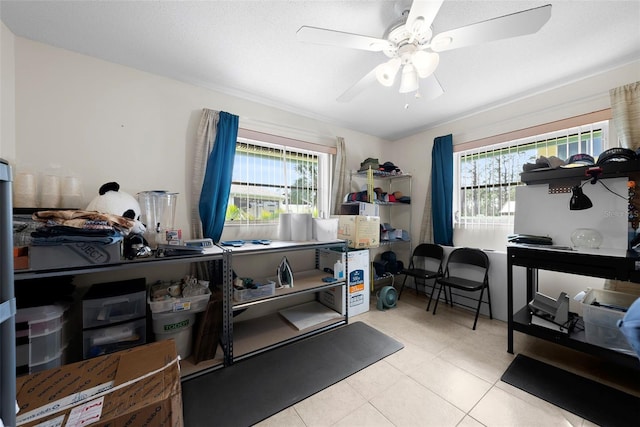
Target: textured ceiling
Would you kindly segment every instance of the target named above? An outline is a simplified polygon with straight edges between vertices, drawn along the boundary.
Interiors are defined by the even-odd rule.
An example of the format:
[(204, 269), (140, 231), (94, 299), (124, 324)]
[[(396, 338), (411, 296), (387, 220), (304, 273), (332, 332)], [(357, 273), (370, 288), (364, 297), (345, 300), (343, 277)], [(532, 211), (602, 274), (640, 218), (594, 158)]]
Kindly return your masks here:
[(101, 1), (2, 1), (0, 5), (0, 19), (15, 35), (237, 96), (391, 140), (413, 134), (433, 126), (598, 73), (640, 59), (640, 1), (528, 1), (445, 0), (433, 23), (434, 34), (492, 18), (552, 3), (552, 17), (541, 30), (534, 34), (443, 52), (435, 75), (446, 93), (435, 99), (415, 99), (413, 94), (399, 94), (397, 86), (388, 88), (375, 83), (347, 104), (335, 99), (377, 65), (388, 59), (383, 53), (304, 43), (297, 40), (296, 31), (303, 25), (319, 27), (381, 38), (388, 26), (398, 19), (410, 1)]

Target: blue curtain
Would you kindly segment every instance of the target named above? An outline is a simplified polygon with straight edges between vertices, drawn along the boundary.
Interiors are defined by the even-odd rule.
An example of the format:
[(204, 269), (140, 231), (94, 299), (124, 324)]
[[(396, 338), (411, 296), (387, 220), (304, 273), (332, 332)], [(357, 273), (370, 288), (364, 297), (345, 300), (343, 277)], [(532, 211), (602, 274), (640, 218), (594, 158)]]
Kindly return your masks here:
[(238, 116), (224, 112), (220, 112), (214, 146), (208, 158), (200, 198), (199, 209), (203, 232), (203, 236), (210, 238), (215, 242), (219, 241), (223, 231), (232, 177), (238, 130)]
[(453, 229), (452, 208), (453, 186), (453, 147), (452, 134), (435, 138), (432, 153), (432, 210), (434, 243), (449, 246), (453, 246)]

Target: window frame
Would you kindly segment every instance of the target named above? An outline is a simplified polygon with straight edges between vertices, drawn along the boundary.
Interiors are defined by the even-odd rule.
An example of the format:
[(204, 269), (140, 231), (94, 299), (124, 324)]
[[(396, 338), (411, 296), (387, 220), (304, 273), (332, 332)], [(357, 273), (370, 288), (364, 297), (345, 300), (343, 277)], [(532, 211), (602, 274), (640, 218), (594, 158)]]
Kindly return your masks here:
[[(331, 155), (335, 153), (335, 147), (329, 147), (303, 141), (252, 131), (240, 129), (238, 134), (237, 143), (244, 144), (250, 144), (265, 148), (316, 156), (318, 159), (316, 191), (316, 207), (313, 212), (315, 216), (323, 215), (329, 211), (330, 206), (331, 170), (333, 159)], [(225, 228), (233, 229), (243, 228), (247, 230), (247, 234), (252, 234), (252, 230), (258, 231), (266, 229), (275, 229), (279, 225), (277, 219), (267, 221), (239, 220), (227, 220), (225, 215)], [(231, 191), (228, 206), (233, 203)], [(238, 184), (232, 183), (232, 188)]]
[[(614, 138), (610, 135), (614, 130), (610, 120), (610, 110), (607, 110), (531, 128), (527, 129), (528, 134), (523, 136), (523, 130), (454, 146), (454, 186), (453, 209), (454, 239), (457, 245), (464, 245), (466, 240), (473, 239), (467, 232), (474, 233), (474, 230), (484, 233), (491, 230), (496, 230), (508, 234), (512, 233), (515, 214), (515, 188), (520, 185), (524, 185), (521, 181), (520, 174), (516, 175), (518, 182), (496, 183), (489, 186), (494, 188), (507, 186), (514, 188), (513, 200), (509, 199), (500, 205), (499, 213), (507, 205), (506, 221), (480, 221), (477, 216), (470, 221), (461, 221), (462, 195), (466, 187), (463, 187), (461, 179), (460, 160), (462, 156), (474, 153), (483, 153), (495, 151), (511, 147), (525, 146), (539, 142), (563, 137), (567, 139), (571, 136), (601, 129), (601, 141), (598, 154), (608, 148)], [(557, 149), (558, 144), (567, 144), (568, 151), (568, 141), (556, 141), (551, 145), (555, 149), (547, 154), (541, 154), (537, 147), (533, 147), (537, 159), (539, 155), (556, 155), (563, 159), (575, 153), (571, 151), (558, 154)], [(557, 129), (559, 124), (572, 124), (568, 128)], [(584, 152), (583, 146), (578, 146), (577, 152)], [(489, 144), (481, 144), (477, 141), (493, 142)], [(529, 159), (523, 163), (535, 161), (535, 159)], [(484, 184), (478, 183), (478, 187), (486, 187)], [(537, 133), (536, 131), (544, 130), (547, 132)], [(509, 135), (517, 137), (510, 140)], [(498, 218), (494, 213), (493, 218)], [(456, 238), (463, 235), (461, 239)]]

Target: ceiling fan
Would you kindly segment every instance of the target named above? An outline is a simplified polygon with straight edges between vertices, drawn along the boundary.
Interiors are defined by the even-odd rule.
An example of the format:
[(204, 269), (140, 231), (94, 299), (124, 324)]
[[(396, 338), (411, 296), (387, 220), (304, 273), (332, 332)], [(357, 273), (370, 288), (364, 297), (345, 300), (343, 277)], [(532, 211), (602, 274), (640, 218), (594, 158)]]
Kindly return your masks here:
[(338, 102), (348, 102), (377, 80), (382, 86), (392, 87), (395, 81), (397, 74), (401, 74), (399, 88), (400, 93), (416, 92), (416, 97), (423, 96), (431, 100), (445, 92), (433, 73), (439, 64), (439, 52), (517, 36), (535, 33), (548, 21), (551, 15), (551, 4), (502, 16), (433, 35), (432, 24), (444, 0), (433, 1), (413, 0), (410, 9), (403, 11), (401, 19), (389, 26), (382, 38), (378, 38), (315, 27), (303, 26), (297, 31), (298, 41), (330, 45), (384, 53), (390, 59), (376, 67), (337, 98)]

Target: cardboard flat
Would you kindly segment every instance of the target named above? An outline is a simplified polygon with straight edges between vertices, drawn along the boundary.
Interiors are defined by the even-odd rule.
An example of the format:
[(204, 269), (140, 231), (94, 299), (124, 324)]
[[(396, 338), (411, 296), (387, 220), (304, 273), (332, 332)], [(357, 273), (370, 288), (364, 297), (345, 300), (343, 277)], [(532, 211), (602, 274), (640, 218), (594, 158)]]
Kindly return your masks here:
[(66, 365), (53, 369), (18, 378), (16, 382), (16, 398), (20, 409), (17, 415), (18, 426), (32, 427), (54, 419), (60, 425), (90, 425), (94, 427), (152, 426), (183, 427), (183, 419), (180, 374), (175, 344), (171, 339)]

